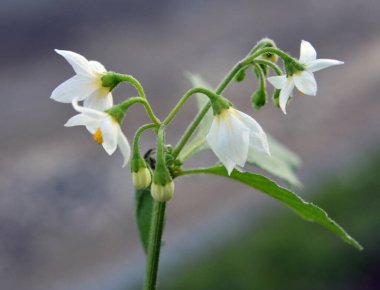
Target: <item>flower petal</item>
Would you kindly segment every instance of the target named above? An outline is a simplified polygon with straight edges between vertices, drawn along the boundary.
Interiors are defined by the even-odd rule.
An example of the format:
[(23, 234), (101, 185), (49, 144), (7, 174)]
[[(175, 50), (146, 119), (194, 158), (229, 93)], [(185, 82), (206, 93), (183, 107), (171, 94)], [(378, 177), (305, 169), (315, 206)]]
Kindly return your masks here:
[(250, 140), (249, 145), (250, 147), (263, 152), (269, 155), (270, 155), (269, 147), (266, 135), (264, 131), (257, 121), (250, 116), (240, 111), (237, 111), (240, 117), (243, 121), (246, 126), (250, 129)]
[(317, 85), (313, 73), (310, 72), (306, 70), (305, 70), (298, 74), (294, 74), (293, 77), (295, 85), (299, 91), (301, 91), (303, 94), (315, 96), (317, 92)]
[(286, 114), (286, 107), (289, 98), (292, 93), (292, 91), (294, 87), (294, 82), (293, 77), (288, 77), (285, 86), (281, 90), (280, 94), (279, 99), (280, 106), (284, 114)]
[(330, 59), (318, 59), (311, 62), (306, 66), (307, 70), (311, 72), (315, 72), (329, 67), (332, 66), (344, 64), (344, 62), (336, 60)]
[(89, 62), (86, 58), (79, 54), (71, 51), (61, 50), (55, 49), (55, 52), (63, 56), (66, 60), (72, 67), (76, 73), (76, 74), (89, 77), (95, 77), (94, 72), (92, 67), (89, 63)]
[(123, 164), (122, 167), (125, 167), (127, 164), (130, 158), (131, 150), (129, 143), (127, 139), (121, 130), (120, 129), (118, 136), (118, 140), (117, 140), (119, 148), (124, 158)]
[(231, 112), (231, 107), (229, 110), (215, 117), (206, 138), (211, 148), (219, 159), (227, 169), (228, 173), (230, 174), (236, 165), (244, 166), (248, 154), (249, 140), (249, 130), (241, 121), (238, 116), (234, 116)]
[(83, 103), (84, 107), (91, 108), (97, 110), (104, 111), (112, 107), (113, 105), (113, 100), (112, 95), (113, 94), (109, 93), (109, 90), (99, 89), (101, 90), (97, 90), (90, 95), (89, 97), (85, 99)]
[(96, 119), (101, 119), (106, 117), (109, 116), (107, 113), (93, 109), (84, 107), (78, 105), (78, 99), (74, 99), (72, 102), (72, 104), (75, 110), (81, 113), (85, 114), (90, 117)]
[(270, 77), (267, 78), (270, 83), (277, 89), (281, 89), (285, 86), (286, 80), (286, 75), (282, 75), (278, 76), (274, 76)]
[(77, 114), (69, 119), (65, 124), (64, 126), (66, 127), (79, 126), (81, 125), (86, 126), (93, 126), (98, 127), (99, 121), (88, 116), (84, 114)]
[(70, 103), (76, 97), (80, 102), (86, 98), (90, 95), (97, 89), (94, 85), (93, 79), (86, 77), (75, 75), (75, 76), (67, 80), (54, 89), (52, 93), (50, 98), (56, 101), (64, 103)]
[(92, 60), (90, 61), (89, 62), (90, 67), (91, 65), (92, 70), (99, 74), (102, 74), (106, 72), (107, 71), (105, 67), (99, 62), (97, 61)]
[(110, 116), (109, 116), (105, 118), (103, 118), (100, 122), (100, 128), (102, 135), (103, 141), (102, 145), (106, 152), (110, 155), (114, 153), (117, 147), (118, 142), (118, 137), (120, 129), (120, 127), (118, 123)]
[(305, 64), (307, 64), (315, 60), (316, 60), (317, 54), (315, 50), (312, 45), (308, 42), (304, 40), (301, 41), (300, 50), (300, 57), (299, 59), (300, 63)]

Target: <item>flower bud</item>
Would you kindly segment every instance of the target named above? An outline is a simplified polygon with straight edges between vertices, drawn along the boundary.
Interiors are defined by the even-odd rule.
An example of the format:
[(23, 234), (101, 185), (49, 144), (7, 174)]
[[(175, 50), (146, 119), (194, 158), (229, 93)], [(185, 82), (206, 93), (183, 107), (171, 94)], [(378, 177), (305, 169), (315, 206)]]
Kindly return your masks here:
[(164, 185), (153, 183), (151, 187), (151, 194), (154, 200), (161, 202), (165, 202), (169, 201), (172, 197), (174, 192), (174, 183), (171, 179), (169, 182)]
[(145, 161), (141, 158), (139, 154), (135, 154), (131, 162), (131, 168), (133, 183), (136, 189), (143, 189), (148, 187), (151, 183), (152, 179), (150, 171), (147, 166)]
[(235, 81), (237, 82), (241, 82), (245, 79), (245, 75), (246, 75), (245, 69), (241, 69), (236, 75), (235, 77)]
[(142, 167), (136, 172), (132, 172), (132, 176), (134, 187), (137, 189), (144, 189), (148, 187), (151, 183), (152, 177), (151, 179), (151, 174), (148, 168), (144, 167)]
[(262, 89), (260, 88), (254, 92), (251, 97), (251, 101), (253, 106), (255, 109), (259, 109), (266, 104), (267, 99), (267, 95), (265, 89)]
[(173, 195), (174, 191), (174, 184), (168, 169), (164, 164), (158, 163), (157, 162), (157, 166), (155, 170), (153, 175), (153, 179), (151, 189), (151, 194), (153, 198), (154, 199), (161, 202), (165, 202), (171, 199)]

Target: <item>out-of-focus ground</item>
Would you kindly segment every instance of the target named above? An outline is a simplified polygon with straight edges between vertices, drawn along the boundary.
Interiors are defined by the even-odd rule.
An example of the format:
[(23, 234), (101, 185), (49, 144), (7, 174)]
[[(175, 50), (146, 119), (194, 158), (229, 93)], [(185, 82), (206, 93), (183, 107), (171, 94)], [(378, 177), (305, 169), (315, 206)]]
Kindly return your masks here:
[[(266, 130), (298, 153), (305, 162), (300, 175), (305, 183), (303, 194), (307, 199), (310, 185), (328, 172), (332, 175), (346, 167), (355, 165), (357, 159), (379, 143), (380, 35), (380, 1), (326, 1), (135, 1), (19, 1), (1, 0), (0, 5), (0, 34), (3, 40), (0, 46), (0, 76), (2, 103), (0, 107), (0, 288), (6, 290), (122, 289), (142, 280), (144, 260), (135, 225), (133, 192), (128, 169), (121, 170), (122, 161), (119, 152), (109, 157), (93, 141), (84, 128), (67, 129), (62, 126), (74, 112), (70, 106), (54, 102), (48, 98), (55, 87), (74, 73), (64, 60), (53, 52), (54, 48), (73, 50), (100, 61), (109, 69), (134, 75), (142, 82), (157, 114), (163, 117), (190, 86), (183, 76), (184, 70), (199, 73), (213, 85), (262, 37), (273, 37), (281, 48), (298, 57), (301, 39), (309, 40), (317, 50), (319, 57), (343, 60), (345, 65), (317, 73), (319, 91), (316, 97), (303, 96), (297, 93), (285, 116), (270, 105), (253, 114)], [(190, 177), (178, 180), (174, 199), (170, 202), (162, 261), (163, 270), (189, 255), (203, 252), (215, 239), (228, 238), (243, 224), (245, 215), (254, 211), (261, 212), (263, 203), (272, 202), (246, 187), (215, 178)], [(230, 86), (226, 94), (243, 111), (251, 113), (250, 96), (256, 85), (256, 80)], [(195, 113), (195, 104), (190, 101), (169, 130), (168, 141), (174, 144)], [(130, 141), (135, 128), (147, 120), (140, 108), (127, 115), (125, 131)], [(216, 159), (212, 154), (204, 152), (190, 164), (212, 164)], [(117, 102), (136, 93), (124, 84), (114, 95)], [(143, 151), (153, 146), (153, 137), (148, 135), (143, 142)]]

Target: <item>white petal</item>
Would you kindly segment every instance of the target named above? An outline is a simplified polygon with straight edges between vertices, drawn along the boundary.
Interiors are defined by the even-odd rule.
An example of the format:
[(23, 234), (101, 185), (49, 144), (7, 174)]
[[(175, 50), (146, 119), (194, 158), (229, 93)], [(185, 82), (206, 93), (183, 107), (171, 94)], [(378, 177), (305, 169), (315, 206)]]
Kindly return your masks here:
[(250, 148), (253, 148), (263, 152), (269, 155), (270, 155), (269, 147), (266, 135), (264, 131), (257, 121), (250, 116), (242, 112), (238, 111), (238, 112), (244, 123), (250, 130), (250, 139), (249, 144)]
[(344, 62), (336, 60), (328, 59), (318, 59), (309, 63), (306, 67), (310, 72), (315, 72), (329, 67), (332, 66), (344, 64)]
[(69, 63), (72, 67), (76, 73), (76, 74), (89, 77), (95, 77), (94, 72), (92, 67), (89, 63), (89, 62), (86, 58), (79, 54), (71, 51), (61, 50), (55, 49), (55, 52), (63, 56)]
[(90, 117), (96, 119), (102, 119), (110, 115), (107, 114), (107, 113), (93, 109), (84, 107), (78, 105), (78, 99), (74, 99), (72, 102), (72, 104), (75, 110), (81, 113), (85, 114)]
[(84, 114), (77, 114), (69, 119), (64, 126), (66, 127), (79, 126), (81, 125), (86, 126), (91, 125), (89, 126), (96, 125), (98, 122), (99, 124), (98, 120), (91, 118), (88, 116)]
[(305, 70), (298, 74), (294, 74), (293, 77), (295, 85), (299, 91), (301, 91), (303, 94), (315, 96), (317, 92), (317, 85), (313, 73), (310, 72), (306, 70)]
[(286, 114), (286, 106), (289, 98), (292, 93), (292, 91), (294, 87), (294, 81), (292, 77), (288, 77), (285, 85), (281, 91), (280, 93), (279, 100), (280, 106), (284, 114)]
[(93, 71), (99, 74), (102, 74), (108, 71), (106, 69), (100, 62), (97, 61), (91, 60), (93, 61), (89, 61), (89, 63)]
[(121, 130), (120, 129), (118, 136), (118, 140), (117, 140), (119, 148), (124, 158), (123, 165), (124, 168), (127, 164), (130, 158), (131, 151), (129, 143), (127, 139)]
[(91, 94), (88, 98), (85, 99), (83, 103), (84, 107), (90, 108), (101, 111), (105, 111), (113, 106), (113, 100), (112, 95), (108, 90), (100, 89), (102, 90), (97, 90)]
[(231, 173), (236, 164), (237, 164), (243, 167), (247, 158), (249, 143), (249, 129), (241, 121), (238, 116), (234, 116), (229, 111), (221, 115), (214, 117), (210, 130), (206, 137), (207, 140), (211, 148), (219, 159), (227, 169), (229, 174)]
[(114, 153), (117, 147), (118, 142), (118, 137), (120, 129), (120, 127), (118, 123), (110, 116), (107, 117), (102, 119), (100, 123), (100, 128), (102, 135), (103, 141), (102, 145), (106, 152), (110, 155)]
[(50, 98), (56, 101), (64, 103), (70, 103), (76, 97), (80, 102), (86, 98), (94, 92), (98, 88), (94, 84), (94, 80), (87, 77), (79, 76), (77, 75), (67, 80), (54, 89), (52, 93)]
[(308, 64), (308, 63), (313, 61), (316, 60), (317, 55), (315, 50), (311, 44), (308, 42), (303, 40), (301, 41), (300, 52), (300, 56), (299, 60), (301, 64)]
[(282, 75), (278, 76), (274, 76), (270, 77), (267, 78), (270, 83), (277, 89), (281, 89), (285, 86), (286, 80), (286, 75)]

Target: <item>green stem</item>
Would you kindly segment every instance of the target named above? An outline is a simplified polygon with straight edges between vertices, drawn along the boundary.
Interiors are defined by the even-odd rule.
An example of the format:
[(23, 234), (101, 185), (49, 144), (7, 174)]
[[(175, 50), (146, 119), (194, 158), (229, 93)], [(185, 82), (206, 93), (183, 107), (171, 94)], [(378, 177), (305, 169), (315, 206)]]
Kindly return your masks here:
[(261, 64), (266, 65), (272, 69), (277, 75), (282, 75), (283, 73), (280, 68), (281, 67), (279, 67), (274, 63), (270, 61), (264, 60), (255, 60), (254, 62), (258, 64)]
[(282, 58), (285, 62), (286, 61), (298, 62), (289, 55), (283, 51), (279, 49), (271, 47), (267, 47), (262, 49), (261, 49), (252, 54), (242, 61), (242, 62), (244, 65), (248, 65), (249, 64), (259, 56), (266, 53), (270, 53), (275, 54)]
[(215, 93), (207, 89), (199, 87), (200, 88), (193, 88), (186, 92), (185, 94), (176, 105), (169, 114), (163, 122), (165, 125), (169, 124), (178, 112), (179, 110), (188, 99), (188, 98), (197, 93), (201, 93), (205, 95), (210, 98), (214, 98), (219, 96), (215, 94)]
[(129, 108), (129, 107), (136, 103), (140, 103), (144, 105), (145, 108), (148, 115), (152, 121), (155, 125), (159, 125), (161, 124), (160, 120), (156, 117), (149, 103), (145, 98), (139, 97), (132, 97), (122, 103), (118, 105), (125, 113)]
[(130, 75), (121, 74), (117, 73), (114, 73), (116, 78), (120, 81), (124, 81), (129, 83), (133, 85), (136, 89), (138, 92), (139, 96), (145, 99), (146, 99), (146, 96), (143, 88), (141, 84), (137, 79)]
[(166, 203), (162, 202), (154, 201), (152, 218), (150, 231), (148, 244), (147, 263), (144, 290), (152, 290), (156, 289), (156, 285), (158, 269), (160, 253), (162, 236), (164, 224), (165, 213)]
[(151, 128), (153, 128), (157, 126), (156, 124), (146, 124), (137, 129), (137, 130), (134, 137), (133, 144), (133, 152), (134, 156), (136, 153), (138, 157), (139, 154), (139, 141), (141, 136), (143, 132)]
[[(197, 115), (192, 122), (188, 127), (174, 149), (172, 154), (174, 158), (177, 158), (179, 154), (198, 126), (210, 108), (212, 103), (208, 102)], [(233, 67), (233, 68), (225, 77), (219, 85), (215, 91), (215, 94), (219, 95), (223, 92), (228, 85), (233, 79), (240, 69), (245, 66), (240, 62)]]
[(253, 64), (256, 69), (259, 75), (260, 89), (260, 90), (265, 91), (266, 89), (265, 77), (264, 73), (262, 69), (258, 64), (255, 63)]

